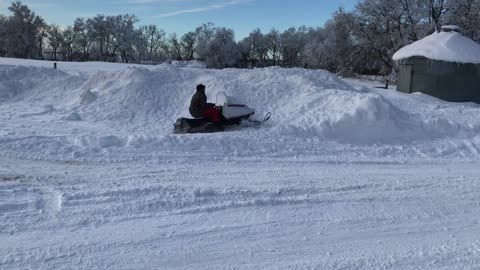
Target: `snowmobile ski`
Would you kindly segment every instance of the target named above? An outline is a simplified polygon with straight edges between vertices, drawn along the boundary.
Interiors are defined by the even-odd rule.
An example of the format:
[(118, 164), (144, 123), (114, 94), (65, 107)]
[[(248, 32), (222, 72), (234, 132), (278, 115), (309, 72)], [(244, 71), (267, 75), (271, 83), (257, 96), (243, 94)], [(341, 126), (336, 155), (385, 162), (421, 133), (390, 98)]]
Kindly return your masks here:
[(271, 112), (268, 112), (263, 119), (264, 120), (255, 120), (249, 119), (245, 121), (247, 127), (249, 127), (258, 126), (263, 124), (269, 120), (270, 120), (271, 116)]

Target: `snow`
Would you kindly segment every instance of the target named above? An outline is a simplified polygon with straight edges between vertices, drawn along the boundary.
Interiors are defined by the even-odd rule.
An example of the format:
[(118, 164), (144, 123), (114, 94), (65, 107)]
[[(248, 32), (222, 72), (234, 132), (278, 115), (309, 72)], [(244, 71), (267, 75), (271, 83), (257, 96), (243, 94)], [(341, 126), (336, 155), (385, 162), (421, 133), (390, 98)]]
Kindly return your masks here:
[[(443, 32), (436, 32), (418, 41), (404, 47), (398, 51), (393, 56), (393, 60), (398, 61), (412, 57), (424, 57), (428, 59), (442, 61), (460, 63), (480, 64), (480, 45), (474, 41), (455, 31), (447, 32), (441, 31)], [(455, 28), (450, 27), (450, 29), (455, 30)]]
[(456, 31), (461, 31), (461, 27), (460, 27), (456, 25), (444, 25), (440, 28), (443, 30)]
[(171, 61), (171, 64), (175, 66), (181, 67), (192, 68), (200, 68), (204, 69), (206, 68), (206, 64), (203, 62), (197, 60), (194, 60), (190, 61)]
[[(480, 207), (478, 177), (480, 173), (480, 106), (472, 103), (448, 103), (423, 94), (408, 95), (391, 90), (377, 89), (374, 82), (341, 79), (326, 71), (273, 68), (246, 70), (211, 70), (170, 65), (146, 66), (99, 63), (60, 63), (55, 71), (49, 62), (0, 58), (0, 238), (0, 269), (349, 269), (478, 269), (480, 265)], [(273, 118), (263, 126), (212, 134), (173, 135), (173, 124), (178, 117), (187, 116), (190, 98), (199, 82), (205, 84), (210, 103), (222, 91), (255, 109), (258, 119), (271, 110)]]

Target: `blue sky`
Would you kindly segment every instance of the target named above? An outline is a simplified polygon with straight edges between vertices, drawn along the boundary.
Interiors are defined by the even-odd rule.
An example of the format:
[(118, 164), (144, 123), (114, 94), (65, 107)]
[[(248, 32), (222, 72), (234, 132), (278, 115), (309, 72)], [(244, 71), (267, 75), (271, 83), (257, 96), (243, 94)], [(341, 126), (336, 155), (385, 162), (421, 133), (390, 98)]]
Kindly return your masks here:
[[(23, 0), (22, 3), (28, 6), (49, 23), (55, 23), (62, 26), (71, 25), (76, 17), (92, 17), (98, 14), (112, 15), (125, 14), (135, 14), (140, 20), (138, 25), (155, 24), (169, 33), (176, 32), (180, 35), (193, 30), (203, 23), (212, 22), (217, 26), (223, 26), (234, 29), (237, 39), (241, 39), (258, 26), (263, 32), (267, 32), (274, 27), (282, 31), (291, 26), (321, 26), (330, 18), (331, 14), (341, 6), (348, 10), (352, 9), (359, 0)], [(0, 14), (9, 15), (7, 8), (12, 1), (6, 0), (0, 0)]]

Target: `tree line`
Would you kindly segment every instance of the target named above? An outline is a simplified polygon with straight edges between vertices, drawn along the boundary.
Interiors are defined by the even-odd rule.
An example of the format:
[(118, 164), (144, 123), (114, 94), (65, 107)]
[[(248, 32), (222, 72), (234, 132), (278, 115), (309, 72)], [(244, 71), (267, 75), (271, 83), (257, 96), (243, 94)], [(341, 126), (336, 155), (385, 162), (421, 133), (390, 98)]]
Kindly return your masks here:
[(390, 74), (395, 68), (392, 58), (393, 53), (402, 47), (436, 31), (444, 24), (454, 24), (460, 26), (464, 34), (476, 41), (480, 41), (480, 0), (362, 0), (350, 12), (340, 7), (322, 27), (292, 27), (282, 32), (275, 29), (263, 34), (260, 29), (255, 29), (246, 37), (237, 42), (233, 30), (225, 27), (218, 27), (211, 23), (206, 23), (180, 37), (175, 33), (168, 34), (156, 25), (137, 26), (139, 19), (134, 15), (105, 16), (100, 14), (92, 18), (77, 18), (72, 25), (62, 28), (54, 24), (49, 25), (38, 15), (20, 2), (13, 2), (9, 8), (10, 16), (0, 15), (0, 56), (20, 58), (57, 60), (66, 61), (102, 61), (132, 63), (158, 63), (169, 60), (200, 60), (205, 62), (209, 68), (224, 68), (228, 67), (247, 68), (275, 66), (323, 69), (346, 76), (354, 74)]

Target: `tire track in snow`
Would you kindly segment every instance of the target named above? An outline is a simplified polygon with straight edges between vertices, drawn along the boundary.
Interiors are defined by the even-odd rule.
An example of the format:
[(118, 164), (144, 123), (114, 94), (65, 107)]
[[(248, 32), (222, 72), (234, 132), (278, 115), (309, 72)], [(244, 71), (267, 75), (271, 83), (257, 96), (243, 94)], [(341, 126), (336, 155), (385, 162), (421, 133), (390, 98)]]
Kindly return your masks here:
[(36, 205), (40, 212), (53, 216), (57, 213), (61, 211), (63, 204), (63, 193), (58, 190), (49, 188), (51, 189), (44, 189), (36, 191), (37, 196)]

